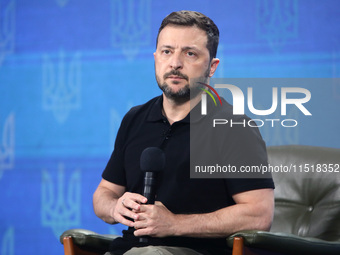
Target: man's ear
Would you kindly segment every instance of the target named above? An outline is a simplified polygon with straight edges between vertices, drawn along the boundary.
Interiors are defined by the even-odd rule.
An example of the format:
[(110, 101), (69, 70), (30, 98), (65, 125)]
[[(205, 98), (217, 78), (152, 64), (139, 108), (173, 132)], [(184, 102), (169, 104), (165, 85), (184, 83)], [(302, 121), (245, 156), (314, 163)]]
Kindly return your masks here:
[(220, 61), (218, 58), (213, 58), (210, 64), (210, 68), (209, 77), (212, 77), (214, 74)]

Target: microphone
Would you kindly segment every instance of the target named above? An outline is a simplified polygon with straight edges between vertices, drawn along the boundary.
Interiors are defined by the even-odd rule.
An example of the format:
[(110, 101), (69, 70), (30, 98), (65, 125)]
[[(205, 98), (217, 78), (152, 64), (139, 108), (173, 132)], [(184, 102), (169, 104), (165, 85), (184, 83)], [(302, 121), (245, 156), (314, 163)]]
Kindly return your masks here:
[[(165, 156), (164, 152), (160, 149), (156, 147), (148, 147), (142, 152), (140, 160), (140, 167), (144, 175), (144, 183), (143, 194), (147, 199), (147, 204), (154, 204), (155, 200), (156, 190), (157, 177), (158, 173), (164, 169), (165, 165)], [(148, 237), (140, 237), (138, 242), (148, 242)]]

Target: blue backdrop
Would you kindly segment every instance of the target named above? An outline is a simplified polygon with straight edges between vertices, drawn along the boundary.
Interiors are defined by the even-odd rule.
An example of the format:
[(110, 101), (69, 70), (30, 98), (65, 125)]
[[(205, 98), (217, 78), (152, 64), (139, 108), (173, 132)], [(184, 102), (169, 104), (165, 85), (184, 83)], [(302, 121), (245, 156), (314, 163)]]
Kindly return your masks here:
[[(110, 156), (121, 119), (130, 107), (144, 102), (160, 93), (155, 81), (153, 55), (157, 31), (162, 19), (172, 11), (186, 9), (201, 11), (211, 17), (220, 28), (221, 37), (218, 55), (221, 63), (215, 77), (252, 78), (256, 77), (317, 78), (334, 78), (340, 76), (340, 2), (336, 0), (224, 0), (206, 1), (202, 0), (188, 1), (179, 0), (167, 1), (145, 0), (0, 0), (0, 255), (27, 254), (63, 254), (63, 249), (58, 240), (60, 233), (69, 228), (86, 228), (102, 233), (120, 234), (122, 226), (111, 226), (98, 219), (93, 212), (92, 195), (101, 178), (101, 174)], [(330, 85), (313, 87), (311, 100), (309, 106), (315, 114), (307, 126), (302, 125), (288, 131), (283, 129), (260, 129), (268, 145), (299, 144), (339, 147), (340, 85), (335, 79)], [(265, 94), (260, 93), (257, 100), (265, 99)]]

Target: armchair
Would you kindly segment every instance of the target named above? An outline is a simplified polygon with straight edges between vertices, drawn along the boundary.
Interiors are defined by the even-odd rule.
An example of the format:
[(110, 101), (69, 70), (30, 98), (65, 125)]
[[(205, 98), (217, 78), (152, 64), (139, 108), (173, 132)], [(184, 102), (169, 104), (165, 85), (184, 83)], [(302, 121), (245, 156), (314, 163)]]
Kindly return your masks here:
[[(227, 238), (227, 245), (233, 248), (233, 255), (256, 254), (340, 254), (340, 149), (309, 146), (291, 145), (293, 146), (276, 146), (268, 148), (269, 164), (277, 170), (273, 174), (275, 185), (275, 209), (273, 225), (270, 232), (264, 231), (240, 231)], [(106, 252), (114, 236), (106, 235), (100, 235), (91, 231), (78, 229), (64, 231), (59, 240), (64, 244), (65, 255), (87, 255), (102, 254)]]
[(115, 235), (102, 235), (89, 230), (81, 229), (71, 229), (64, 232), (60, 237), (60, 241), (64, 246), (64, 255), (101, 255), (108, 251), (110, 244), (114, 238), (119, 237)]
[(275, 208), (273, 224), (270, 232), (262, 231), (244, 231), (236, 233), (227, 238), (227, 245), (237, 247), (242, 251), (236, 255), (248, 250), (261, 254), (340, 254), (340, 149), (327, 148), (308, 146), (298, 146), (277, 146), (268, 148), (269, 165), (278, 167), (285, 166), (291, 169), (290, 173), (277, 172), (273, 173), (273, 177), (276, 188), (275, 191)]

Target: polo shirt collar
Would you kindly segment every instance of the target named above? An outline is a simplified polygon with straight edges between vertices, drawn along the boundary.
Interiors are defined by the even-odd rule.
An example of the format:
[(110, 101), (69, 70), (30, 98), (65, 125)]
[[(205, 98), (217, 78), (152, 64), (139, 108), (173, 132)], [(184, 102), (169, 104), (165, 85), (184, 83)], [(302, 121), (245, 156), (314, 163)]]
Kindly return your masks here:
[(152, 122), (163, 121), (165, 118), (162, 113), (163, 103), (163, 97), (162, 95), (158, 97), (157, 97), (155, 102), (154, 103), (151, 107), (151, 108), (147, 117), (147, 121)]
[[(163, 108), (163, 95), (162, 95), (157, 98), (155, 102), (152, 106), (147, 117), (147, 121), (152, 122), (164, 121), (166, 118), (163, 114), (162, 112)], [(185, 118), (178, 122), (187, 123), (193, 122), (194, 123), (200, 121), (203, 117), (204, 119), (204, 115), (201, 115), (201, 102), (199, 102), (191, 111)], [(191, 114), (191, 118), (190, 120), (190, 116)]]

